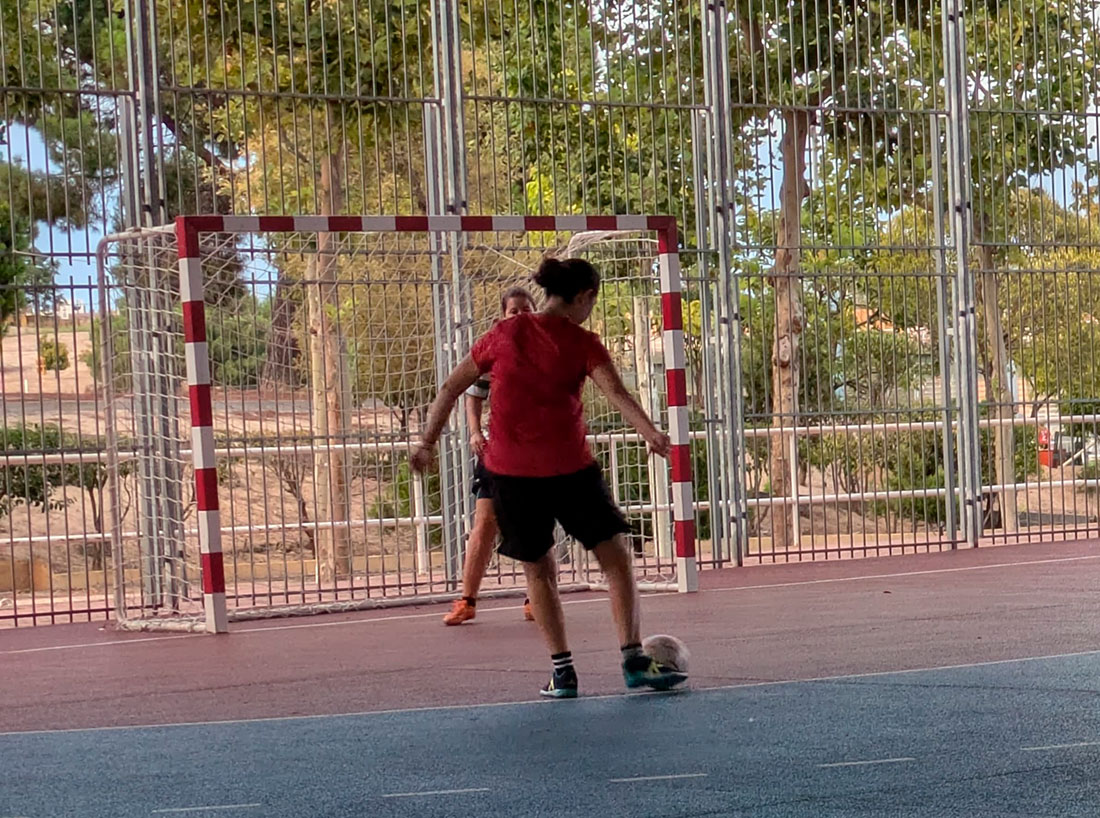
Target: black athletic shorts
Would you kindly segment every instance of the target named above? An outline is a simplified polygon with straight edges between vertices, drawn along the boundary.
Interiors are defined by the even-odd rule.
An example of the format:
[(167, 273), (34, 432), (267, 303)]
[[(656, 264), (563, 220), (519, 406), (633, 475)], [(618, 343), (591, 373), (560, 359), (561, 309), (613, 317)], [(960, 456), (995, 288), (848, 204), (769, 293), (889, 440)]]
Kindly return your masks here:
[(589, 550), (619, 534), (629, 533), (631, 528), (614, 501), (597, 463), (580, 471), (565, 475), (549, 477), (525, 477), (492, 475), (494, 486), (494, 507), (501, 534), (501, 544), (498, 550), (502, 555), (525, 562), (538, 562), (554, 545), (555, 519), (566, 532)]
[(480, 458), (475, 466), (471, 489), (477, 500), (492, 499), (494, 494), (494, 476), (486, 470)]

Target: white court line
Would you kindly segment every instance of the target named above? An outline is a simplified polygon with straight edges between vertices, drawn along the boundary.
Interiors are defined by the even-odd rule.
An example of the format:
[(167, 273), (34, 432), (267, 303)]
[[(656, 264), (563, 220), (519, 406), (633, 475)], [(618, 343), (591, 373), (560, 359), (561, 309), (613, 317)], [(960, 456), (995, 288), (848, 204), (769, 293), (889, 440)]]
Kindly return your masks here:
[(5, 650), (0, 651), (0, 655), (13, 655), (67, 650), (122, 646), (141, 643), (165, 641), (173, 639), (184, 639), (208, 636), (208, 634), (186, 633), (168, 635), (130, 639), (113, 642), (102, 642), (48, 646), (33, 648)]
[(687, 773), (685, 774), (677, 774), (663, 775), (645, 776), (629, 778), (617, 778), (609, 779), (609, 783), (627, 783), (670, 780), (691, 779), (707, 777), (707, 773)]
[[(1100, 554), (993, 564), (842, 577), (708, 589), (700, 593), (707, 594), (727, 593), (830, 584), (979, 571), (1093, 560), (1100, 560)], [(271, 633), (290, 630), (351, 626), (393, 621), (435, 618), (439, 616), (438, 610), (433, 612), (346, 620), (337, 622), (315, 622), (263, 627), (231, 628), (230, 635)], [(124, 646), (134, 644), (185, 638), (209, 638), (209, 634), (174, 634), (108, 642), (63, 645), (0, 651), (0, 655), (13, 655), (52, 651)], [(600, 595), (592, 599), (562, 600), (562, 605), (607, 604), (604, 592), (596, 592)], [(478, 612), (482, 615), (497, 612), (512, 612), (521, 610), (522, 605), (489, 607)], [(645, 598), (680, 596), (678, 592), (647, 593)]]
[[(150, 730), (174, 728), (237, 725), (279, 722), (315, 721), (325, 719), (353, 718), (437, 712), (536, 706), (562, 707), (560, 700), (540, 698), (526, 700), (445, 705), (321, 714), (149, 724), (100, 726), (96, 727), (13, 731), (0, 732), (0, 737), (136, 730)], [(970, 663), (814, 677), (805, 677), (690, 688), (693, 693), (703, 693), (816, 683), (824, 683), (950, 670), (956, 670), (987, 667), (1009, 664), (1100, 655), (1100, 649), (1078, 652), (1021, 657)], [(668, 696), (669, 692), (645, 691), (584, 696), (572, 701), (572, 706), (580, 706), (583, 702), (648, 696)]]
[(1100, 741), (1090, 741), (1086, 742), (1081, 742), (1031, 747), (1021, 747), (1020, 750), (1024, 752), (1035, 752), (1098, 746), (1100, 746)]
[(433, 796), (489, 792), (490, 788), (465, 788), (461, 789), (456, 789), (429, 791), (381, 794), (381, 798), (406, 798), (428, 796)]
[(245, 809), (254, 809), (259, 808), (263, 805), (259, 803), (251, 803), (247, 804), (237, 804), (215, 805), (172, 808), (166, 808), (153, 810), (151, 814), (176, 814), (192, 812), (213, 811), (221, 811)]
[[(229, 635), (248, 634), (259, 634), (292, 630), (336, 627), (440, 617), (438, 610), (430, 613), (406, 614), (357, 619), (344, 620), (336, 622), (313, 622), (289, 625), (232, 628)], [(81, 643), (0, 651), (0, 655), (9, 655), (37, 653), (54, 651), (126, 646), (134, 644), (193, 638), (210, 638), (208, 633), (180, 633), (107, 642)], [(496, 611), (522, 611), (522, 605), (491, 607), (478, 611), (482, 615)], [(607, 602), (603, 594), (595, 599), (573, 600), (562, 599), (562, 605), (585, 604), (595, 602)], [(678, 592), (645, 594), (647, 599), (659, 596), (677, 596)], [(433, 607), (438, 603), (432, 603)]]
[[(983, 565), (965, 566), (937, 569), (928, 569), (878, 574), (828, 578), (725, 588), (705, 589), (702, 593), (715, 593), (795, 587), (813, 585), (852, 582), (856, 581), (901, 578), (912, 576), (936, 575), (950, 573), (957, 573), (1057, 563), (1083, 561), (1100, 559), (1100, 554), (1004, 563), (994, 563)], [(679, 595), (677, 591), (662, 595)]]
[(853, 767), (912, 762), (916, 760), (914, 757), (900, 757), (894, 758), (867, 760), (840, 762), (818, 764), (818, 768), (830, 768)]

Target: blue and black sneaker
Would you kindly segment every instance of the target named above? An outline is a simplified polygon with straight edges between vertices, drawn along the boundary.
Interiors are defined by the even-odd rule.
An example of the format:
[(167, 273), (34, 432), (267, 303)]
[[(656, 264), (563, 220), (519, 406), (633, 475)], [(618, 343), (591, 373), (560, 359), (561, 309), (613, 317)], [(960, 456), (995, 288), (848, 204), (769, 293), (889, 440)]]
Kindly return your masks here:
[(645, 687), (660, 691), (667, 691), (680, 684), (688, 678), (687, 674), (667, 665), (663, 665), (645, 654), (639, 653), (624, 659), (622, 667), (624, 679), (626, 686), (631, 689)]
[(575, 669), (571, 666), (559, 670), (555, 670), (548, 684), (540, 689), (540, 695), (550, 698), (576, 698), (578, 694), (578, 679)]

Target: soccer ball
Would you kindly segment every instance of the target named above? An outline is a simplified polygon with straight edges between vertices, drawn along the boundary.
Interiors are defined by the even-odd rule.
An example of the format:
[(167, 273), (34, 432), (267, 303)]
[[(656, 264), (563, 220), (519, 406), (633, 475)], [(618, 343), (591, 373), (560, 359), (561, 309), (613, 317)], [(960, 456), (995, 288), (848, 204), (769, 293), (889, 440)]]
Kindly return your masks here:
[(658, 634), (647, 637), (642, 644), (642, 649), (644, 653), (658, 662), (685, 674), (687, 673), (690, 653), (683, 641), (671, 635)]

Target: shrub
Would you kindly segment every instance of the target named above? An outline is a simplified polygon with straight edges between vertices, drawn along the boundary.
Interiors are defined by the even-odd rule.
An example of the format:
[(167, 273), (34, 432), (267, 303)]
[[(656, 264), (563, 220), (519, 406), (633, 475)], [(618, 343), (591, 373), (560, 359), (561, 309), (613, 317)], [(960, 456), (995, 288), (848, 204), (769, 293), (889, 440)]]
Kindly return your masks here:
[[(387, 483), (380, 493), (380, 497), (372, 502), (369, 510), (371, 517), (409, 517), (413, 515), (412, 490), (413, 475), (406, 459), (397, 466), (394, 482)], [(426, 514), (430, 516), (440, 514), (442, 510), (441, 484), (438, 470), (433, 470), (424, 476)], [(432, 545), (442, 544), (442, 533), (438, 526), (431, 526), (430, 541)]]
[(59, 372), (68, 369), (70, 365), (69, 352), (66, 345), (51, 338), (44, 338), (39, 345), (39, 356), (43, 370)]
[[(1079, 479), (1090, 480), (1096, 480), (1100, 479), (1100, 464), (1094, 463), (1090, 463), (1080, 468), (1078, 475)], [(1093, 484), (1082, 487), (1083, 492), (1090, 494), (1096, 494), (1100, 489), (1100, 485)]]

